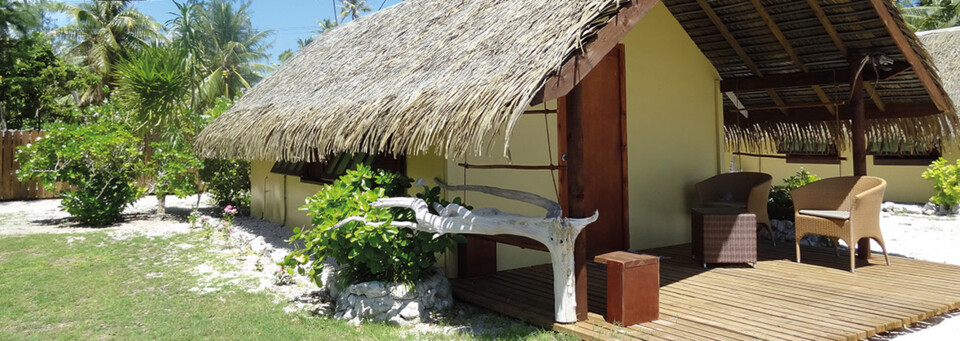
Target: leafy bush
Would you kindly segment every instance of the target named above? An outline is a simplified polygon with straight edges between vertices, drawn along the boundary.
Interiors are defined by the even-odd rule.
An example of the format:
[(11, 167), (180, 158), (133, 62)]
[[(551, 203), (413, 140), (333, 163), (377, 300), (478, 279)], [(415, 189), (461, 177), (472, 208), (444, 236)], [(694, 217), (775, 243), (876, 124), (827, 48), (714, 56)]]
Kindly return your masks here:
[(165, 214), (165, 195), (172, 194), (180, 199), (199, 192), (199, 180), (197, 172), (201, 165), (200, 160), (196, 158), (188, 147), (167, 141), (150, 143), (154, 153), (148, 166), (150, 173), (154, 174), (153, 183), (153, 192), (158, 200), (157, 214)]
[[(289, 254), (283, 264), (291, 274), (295, 267), (301, 274), (310, 275), (319, 285), (323, 259), (334, 258), (341, 266), (339, 276), (343, 284), (374, 280), (397, 282), (414, 282), (431, 274), (436, 261), (435, 254), (456, 245), (453, 236), (435, 236), (431, 234), (399, 228), (389, 225), (394, 221), (413, 221), (412, 210), (401, 208), (376, 208), (369, 205), (373, 202), (384, 197), (406, 196), (406, 191), (411, 185), (412, 180), (402, 175), (382, 170), (373, 171), (368, 167), (361, 165), (355, 170), (351, 170), (332, 184), (326, 185), (314, 196), (307, 198), (306, 204), (300, 208), (312, 217), (313, 228), (296, 229), (291, 241), (300, 241), (304, 247)], [(369, 221), (381, 221), (385, 223), (377, 226), (353, 222), (336, 229), (332, 227), (343, 219), (352, 216), (363, 216)], [(431, 203), (439, 201), (439, 188), (428, 189), (418, 196)], [(308, 265), (308, 270), (299, 265)]]
[(74, 108), (74, 102), (70, 92), (82, 91), (92, 85), (97, 80), (86, 67), (70, 64), (55, 54), (50, 42), (38, 31), (9, 40), (3, 39), (0, 32), (0, 129), (40, 129), (44, 124), (53, 122), (70, 114)]
[(940, 158), (931, 164), (927, 170), (922, 173), (923, 178), (934, 182), (934, 187), (936, 194), (929, 200), (933, 203), (948, 208), (960, 203), (960, 160), (955, 164), (949, 164), (944, 158)]
[(57, 191), (59, 182), (68, 185), (60, 193), (63, 199), (62, 206), (81, 223), (97, 226), (107, 225), (119, 220), (123, 209), (138, 198), (144, 191), (135, 183), (142, 170), (141, 152), (139, 148), (140, 141), (128, 131), (108, 121), (79, 126), (62, 126), (49, 130), (47, 136), (34, 144), (21, 147), (17, 155), (20, 166), (17, 177), (22, 181), (39, 181), (46, 189)]
[(768, 212), (772, 219), (793, 220), (793, 204), (792, 199), (789, 195), (789, 192), (810, 183), (821, 180), (821, 178), (811, 173), (804, 169), (800, 169), (795, 175), (782, 179), (783, 185), (776, 185), (771, 187), (770, 200), (768, 204)]
[(203, 182), (208, 192), (212, 194), (217, 206), (224, 207), (228, 205), (232, 205), (241, 207), (250, 205), (250, 163), (244, 160), (234, 159), (203, 159), (203, 165), (199, 172), (200, 178)]

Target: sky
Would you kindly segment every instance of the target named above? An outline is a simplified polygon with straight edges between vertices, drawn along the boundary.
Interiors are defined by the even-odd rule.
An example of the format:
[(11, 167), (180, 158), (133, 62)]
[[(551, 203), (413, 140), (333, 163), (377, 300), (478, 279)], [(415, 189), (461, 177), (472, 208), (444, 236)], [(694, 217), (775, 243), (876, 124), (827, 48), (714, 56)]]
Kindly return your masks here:
[[(288, 49), (297, 50), (297, 39), (305, 39), (311, 36), (318, 27), (317, 22), (322, 19), (335, 17), (334, 0), (252, 0), (249, 9), (253, 26), (260, 30), (274, 30), (268, 41), (272, 40), (273, 44), (268, 51), (271, 55), (270, 62), (275, 62), (280, 53)], [(135, 8), (162, 24), (173, 18), (172, 12), (177, 12), (173, 0), (144, 0), (133, 3)], [(397, 3), (402, 0), (367, 0), (367, 4), (374, 12), (382, 5), (386, 8)], [(79, 0), (66, 0), (70, 4), (84, 2)], [(62, 19), (56, 18), (59, 24), (67, 24)]]

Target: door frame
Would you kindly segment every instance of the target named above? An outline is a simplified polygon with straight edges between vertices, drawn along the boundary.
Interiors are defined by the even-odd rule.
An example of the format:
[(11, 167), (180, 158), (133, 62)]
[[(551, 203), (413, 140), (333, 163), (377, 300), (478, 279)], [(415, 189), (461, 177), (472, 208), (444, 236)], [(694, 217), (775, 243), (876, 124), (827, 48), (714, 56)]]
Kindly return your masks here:
[[(621, 249), (626, 250), (630, 247), (629, 197), (627, 139), (627, 122), (625, 66), (625, 45), (617, 44), (610, 53), (618, 53), (619, 67), (620, 98), (619, 109), (621, 144), (620, 148), (621, 160), (621, 168), (622, 210), (623, 214), (621, 227), (622, 233), (622, 240)], [(563, 156), (567, 146), (567, 126), (566, 121), (567, 113), (566, 99), (564, 95), (557, 99), (558, 158), (562, 166), (558, 168), (559, 194), (558, 200), (564, 212), (568, 212), (569, 203), (568, 196), (568, 179), (566, 161)]]

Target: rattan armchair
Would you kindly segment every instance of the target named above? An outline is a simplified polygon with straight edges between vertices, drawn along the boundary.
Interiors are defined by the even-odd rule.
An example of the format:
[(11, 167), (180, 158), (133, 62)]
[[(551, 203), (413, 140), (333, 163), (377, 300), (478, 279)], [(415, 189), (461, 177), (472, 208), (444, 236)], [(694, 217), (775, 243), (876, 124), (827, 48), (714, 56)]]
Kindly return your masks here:
[(828, 178), (812, 183), (790, 192), (794, 204), (795, 220), (797, 262), (801, 261), (799, 241), (807, 234), (817, 234), (845, 241), (850, 247), (850, 271), (855, 273), (855, 263), (854, 246), (863, 238), (871, 238), (877, 241), (883, 251), (885, 261), (889, 266), (889, 259), (880, 228), (879, 219), (883, 195), (886, 188), (886, 181), (880, 178), (867, 176), (857, 177), (856, 176)]
[(754, 214), (758, 225), (763, 225), (769, 233), (774, 245), (776, 245), (775, 239), (768, 215), (767, 208), (772, 180), (772, 176), (764, 173), (750, 172), (737, 172), (717, 175), (698, 183), (694, 186), (697, 193), (698, 207), (721, 207), (745, 209)]

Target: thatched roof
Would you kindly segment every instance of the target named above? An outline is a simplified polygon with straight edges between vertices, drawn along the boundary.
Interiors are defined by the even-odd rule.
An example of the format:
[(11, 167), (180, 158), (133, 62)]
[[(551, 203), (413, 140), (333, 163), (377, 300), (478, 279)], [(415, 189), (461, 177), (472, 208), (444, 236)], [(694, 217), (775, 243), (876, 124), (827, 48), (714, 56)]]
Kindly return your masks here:
[[(751, 61), (745, 62), (715, 22), (705, 13), (702, 0), (663, 0), (714, 65), (729, 88), (737, 88), (730, 80), (752, 81), (780, 79), (779, 85), (767, 89), (751, 88), (732, 92), (735, 96), (724, 96), (725, 129), (729, 150), (756, 151), (784, 145), (832, 145), (842, 151), (847, 145), (851, 112), (846, 105), (850, 92), (849, 80), (850, 57), (862, 54), (884, 55), (894, 62), (889, 71), (868, 72), (864, 79), (871, 82), (865, 90), (867, 113), (867, 138), (870, 143), (899, 143), (913, 150), (930, 150), (955, 141), (958, 127), (953, 102), (946, 96), (932, 59), (918, 39), (907, 27), (893, 1), (883, 0), (719, 0), (708, 2), (721, 23)], [(798, 86), (782, 80), (797, 80), (799, 75), (828, 75), (834, 71), (836, 76)], [(743, 108), (757, 108), (744, 113)]]
[[(950, 97), (955, 99), (960, 100), (960, 26), (951, 28), (921, 32), (918, 32), (917, 35), (931, 56), (940, 74), (943, 87)], [(956, 112), (960, 112), (959, 107)]]
[(618, 0), (408, 0), (325, 33), (243, 96), (232, 109), (213, 122), (198, 138), (198, 151), (201, 156), (295, 161), (312, 160), (335, 152), (372, 151), (419, 153), (435, 150), (451, 156), (471, 151), (477, 154), (494, 133), (517, 121), (550, 74), (556, 72), (572, 53), (580, 48), (581, 38), (610, 16), (609, 10), (617, 8)]
[[(314, 160), (337, 152), (440, 153), (449, 157), (484, 152), (495, 132), (508, 135), (529, 104), (562, 95), (589, 70), (591, 58), (604, 55), (655, 1), (640, 0), (408, 0), (325, 34), (243, 96), (231, 110), (213, 122), (198, 138), (197, 151), (201, 156), (295, 161)], [(872, 84), (868, 127), (871, 140), (905, 139), (911, 144), (928, 147), (955, 136), (957, 117), (941, 113), (954, 107), (943, 91), (928, 54), (904, 24), (892, 0), (662, 0), (726, 81), (736, 80), (733, 97), (725, 99), (727, 142), (738, 149), (760, 148), (786, 141), (835, 144), (842, 148), (847, 114), (843, 107), (808, 104), (839, 101), (850, 88), (844, 82), (763, 89), (745, 87), (750, 81), (769, 82), (769, 78), (815, 75), (850, 68), (848, 56), (862, 53), (881, 54), (895, 62), (889, 76)], [(741, 108), (748, 108), (748, 118), (738, 113)]]

